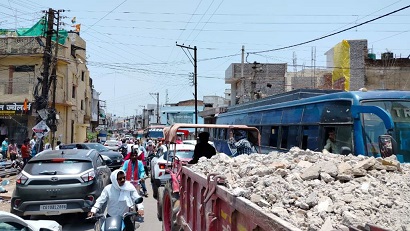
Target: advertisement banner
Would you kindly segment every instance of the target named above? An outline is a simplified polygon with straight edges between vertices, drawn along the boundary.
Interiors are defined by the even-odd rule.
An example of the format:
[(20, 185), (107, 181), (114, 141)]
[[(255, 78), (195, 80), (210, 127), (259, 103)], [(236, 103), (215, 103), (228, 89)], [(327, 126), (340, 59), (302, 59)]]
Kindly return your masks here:
[(176, 123), (193, 123), (194, 119), (194, 113), (168, 113), (167, 116), (167, 124), (170, 125)]
[(334, 89), (338, 89), (348, 91), (350, 90), (350, 45), (347, 40), (343, 40), (341, 43), (337, 44), (334, 48), (334, 52), (333, 61), (334, 65), (332, 75), (332, 88)]

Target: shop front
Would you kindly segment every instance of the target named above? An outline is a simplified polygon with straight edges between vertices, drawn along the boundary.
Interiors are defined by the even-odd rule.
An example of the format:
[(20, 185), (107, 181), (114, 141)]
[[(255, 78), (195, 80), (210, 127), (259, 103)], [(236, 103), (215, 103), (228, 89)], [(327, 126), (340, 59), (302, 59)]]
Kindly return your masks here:
[(28, 102), (12, 102), (8, 103), (0, 103), (0, 124), (4, 124), (7, 132), (7, 136), (9, 140), (14, 139), (17, 144), (20, 145), (22, 144), (24, 139), (31, 137), (31, 133), (28, 132), (31, 131), (31, 127), (34, 125), (35, 119), (32, 115), (32, 103)]

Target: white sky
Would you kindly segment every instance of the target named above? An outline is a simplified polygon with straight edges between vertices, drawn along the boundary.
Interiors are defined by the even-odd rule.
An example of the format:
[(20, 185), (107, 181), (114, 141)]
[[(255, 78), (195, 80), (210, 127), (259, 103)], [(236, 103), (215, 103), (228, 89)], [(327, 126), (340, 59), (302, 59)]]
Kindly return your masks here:
[[(168, 90), (168, 102), (171, 103), (194, 98), (190, 75), (195, 69), (181, 48), (175, 46), (176, 42), (198, 48), (198, 100), (207, 95), (223, 96), (224, 89), (231, 87), (224, 82), (225, 71), (231, 63), (239, 63), (241, 59), (241, 46), (245, 44), (245, 52), (269, 50), (308, 41), (369, 20), (409, 5), (408, 1), (381, 0), (309, 1), (304, 0), (286, 1), (264, 0), (257, 1), (227, 0), (188, 1), (184, 0), (165, 1), (151, 0), (70, 0), (0, 0), (0, 28), (7, 29), (30, 27), (45, 13), (40, 12), (49, 8), (67, 10), (60, 15), (67, 16), (62, 21), (66, 23), (65, 29), (71, 30), (71, 20), (74, 16), (81, 25), (81, 36), (87, 43), (87, 58), (88, 66), (96, 91), (101, 92), (100, 99), (106, 100), (108, 112), (123, 116), (133, 115), (143, 109), (138, 105), (155, 104), (157, 99), (149, 93), (160, 93), (160, 105), (165, 103), (166, 90)], [(395, 14), (346, 32), (305, 45), (280, 51), (261, 53), (257, 55), (251, 54), (247, 57), (247, 62), (293, 63), (293, 52), (297, 57), (297, 69), (301, 71), (301, 65), (310, 66), (312, 62), (311, 48), (316, 47), (316, 67), (326, 66), (324, 53), (343, 39), (368, 39), (368, 45), (379, 58), (381, 53), (391, 50), (396, 56), (406, 57), (410, 55), (410, 7)], [(289, 71), (294, 71), (293, 66), (289, 66)]]

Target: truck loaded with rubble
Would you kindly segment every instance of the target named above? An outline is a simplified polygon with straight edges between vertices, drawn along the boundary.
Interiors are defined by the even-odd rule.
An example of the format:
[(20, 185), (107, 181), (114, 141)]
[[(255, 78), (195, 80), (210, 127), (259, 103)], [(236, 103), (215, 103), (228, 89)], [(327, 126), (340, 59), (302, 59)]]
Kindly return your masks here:
[(181, 162), (174, 172), (170, 172), (173, 180), (167, 183), (158, 201), (164, 230), (287, 230), (291, 231), (304, 230), (328, 231), (333, 230), (354, 230), (367, 225), (367, 230), (391, 230), (410, 231), (410, 165), (400, 164), (394, 155), (384, 159), (371, 157), (349, 155), (345, 156), (292, 148), (288, 153), (273, 152), (266, 154), (255, 154), (230, 157), (222, 153), (218, 153), (210, 159), (201, 158), (196, 165), (182, 166)]

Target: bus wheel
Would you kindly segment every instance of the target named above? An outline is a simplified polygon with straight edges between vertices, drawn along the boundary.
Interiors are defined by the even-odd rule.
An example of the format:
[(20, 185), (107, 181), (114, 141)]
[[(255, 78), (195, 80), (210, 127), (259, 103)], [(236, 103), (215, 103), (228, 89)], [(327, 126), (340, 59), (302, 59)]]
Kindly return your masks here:
[(177, 219), (177, 214), (180, 210), (180, 206), (179, 193), (173, 193), (172, 188), (171, 182), (167, 182), (164, 189), (163, 198), (163, 211), (162, 215), (163, 223), (162, 221), (164, 231), (177, 231), (181, 230), (181, 228), (179, 224), (178, 226)]

